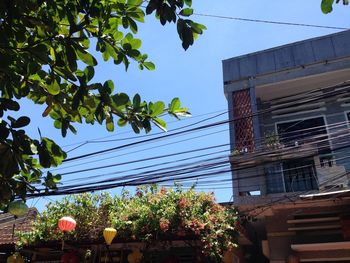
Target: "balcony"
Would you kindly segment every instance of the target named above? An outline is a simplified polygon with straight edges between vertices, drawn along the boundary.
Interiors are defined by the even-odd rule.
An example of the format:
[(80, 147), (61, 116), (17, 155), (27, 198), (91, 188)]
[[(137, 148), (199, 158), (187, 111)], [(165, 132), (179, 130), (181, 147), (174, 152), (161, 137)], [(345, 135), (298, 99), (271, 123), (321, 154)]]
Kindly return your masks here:
[(265, 168), (266, 178), (267, 193), (296, 192), (310, 190), (324, 190), (338, 188), (343, 188), (347, 187), (349, 181), (345, 167), (335, 164), (333, 153), (320, 154), (316, 144), (311, 142), (299, 145), (297, 144), (290, 146), (283, 146), (278, 145), (273, 148), (264, 147), (254, 152), (248, 152), (244, 151), (240, 152), (236, 151), (230, 156), (230, 162), (234, 169), (240, 170), (260, 166)]
[(273, 162), (281, 162), (296, 159), (311, 157), (318, 155), (318, 151), (316, 147), (311, 142), (310, 144), (306, 144), (290, 146), (276, 146), (275, 148), (271, 147), (264, 147), (254, 152), (247, 152), (243, 150), (241, 151), (236, 151), (230, 155), (230, 160), (231, 164), (236, 168), (246, 168)]

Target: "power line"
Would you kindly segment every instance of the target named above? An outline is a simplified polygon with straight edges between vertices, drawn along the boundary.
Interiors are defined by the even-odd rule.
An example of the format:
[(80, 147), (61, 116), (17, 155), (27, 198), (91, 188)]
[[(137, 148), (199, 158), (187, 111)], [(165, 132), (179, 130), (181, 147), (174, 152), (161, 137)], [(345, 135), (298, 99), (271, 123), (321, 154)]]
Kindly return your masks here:
[[(231, 170), (220, 169), (213, 172), (202, 174), (197, 174), (190, 176), (183, 175), (182, 176), (183, 172), (177, 173), (177, 177), (174, 179), (173, 176), (176, 171), (172, 171), (167, 173), (168, 177), (163, 180), (158, 180), (160, 174), (153, 174), (153, 178), (145, 178), (149, 180), (146, 181), (140, 177), (134, 177), (137, 181), (133, 180), (128, 182), (122, 182), (117, 184), (113, 184), (103, 185), (100, 187), (107, 189), (104, 187), (110, 187), (112, 188), (117, 186), (126, 185), (134, 185), (141, 182), (142, 184), (146, 183), (161, 182), (165, 180), (182, 180), (186, 179), (204, 177), (210, 176), (214, 174), (218, 174), (227, 172), (231, 172)], [(344, 90), (346, 92), (349, 87), (345, 87), (341, 92), (327, 92), (322, 96), (320, 96), (316, 99), (337, 96), (344, 94)], [(210, 166), (206, 166), (205, 170), (219, 168), (219, 165), (223, 165), (224, 163), (210, 164)], [(101, 188), (89, 188), (83, 187), (85, 188), (79, 188), (79, 192), (84, 190), (88, 191), (93, 189), (94, 190), (101, 190)], [(71, 194), (78, 189), (71, 189)], [(335, 138), (330, 138), (333, 140), (339, 139), (339, 136)], [(188, 167), (186, 172), (191, 171), (196, 171), (194, 170), (188, 170)], [(339, 129), (334, 132), (338, 134)], [(333, 129), (338, 124), (333, 124), (334, 125)], [(348, 145), (344, 145), (346, 146), (341, 147), (348, 147)], [(333, 148), (334, 151), (338, 149)], [(316, 143), (320, 143), (317, 140)], [(199, 169), (198, 171), (204, 171)], [(326, 135), (331, 135), (330, 133)], [(325, 140), (330, 140), (329, 138)], [(66, 187), (71, 187), (70, 185)], [(164, 176), (164, 173), (161, 175)], [(314, 96), (312, 96), (314, 100)], [(303, 103), (305, 103), (304, 99)], [(315, 127), (318, 128), (320, 127)]]
[(314, 24), (298, 23), (288, 22), (278, 21), (264, 20), (248, 18), (236, 17), (229, 16), (217, 15), (201, 13), (193, 13), (193, 15), (204, 17), (216, 18), (221, 19), (232, 20), (248, 22), (260, 23), (269, 24), (281, 25), (292, 26), (307, 27), (320, 28), (338, 30), (346, 30), (350, 28), (333, 26), (319, 25)]
[[(66, 152), (69, 152), (87, 144), (96, 143), (102, 143), (113, 142), (137, 139), (154, 136), (158, 135), (163, 134), (163, 132), (159, 132), (154, 134), (148, 134), (136, 136), (120, 138), (116, 139), (108, 139), (109, 138), (122, 135), (123, 134), (133, 134), (135, 133), (131, 131), (128, 131), (124, 132), (112, 135), (96, 138), (80, 142), (74, 143), (67, 145), (66, 145), (62, 147), (66, 147), (78, 145), (78, 146)], [(201, 115), (192, 116), (189, 118), (181, 119), (181, 121), (192, 120), (200, 117), (217, 113), (219, 113), (214, 116), (183, 126), (182, 126), (171, 131), (183, 129), (187, 127), (193, 126), (199, 123), (201, 123), (208, 120), (216, 118), (228, 112), (227, 110), (216, 110), (218, 111), (213, 111), (208, 113), (200, 114)], [(177, 121), (171, 121), (173, 122), (167, 122), (169, 123), (167, 124), (179, 122)]]
[[(106, 168), (114, 167), (122, 165), (137, 163), (142, 162), (153, 160), (161, 159), (169, 157), (173, 157), (185, 154), (198, 152), (199, 151), (208, 150), (217, 147), (229, 146), (229, 144), (222, 144), (220, 145), (201, 148), (187, 151), (183, 151), (175, 153), (158, 156), (147, 158), (143, 158), (138, 160), (125, 162), (121, 163), (117, 163), (78, 170), (62, 173), (61, 175), (75, 174), (88, 171), (98, 170)], [(331, 129), (342, 127), (346, 122), (342, 122), (338, 123), (332, 124), (327, 125), (308, 128), (302, 130), (298, 130), (298, 136), (306, 136), (314, 133), (318, 131), (326, 128)], [(147, 149), (152, 149), (157, 148), (161, 146), (167, 146), (172, 144), (186, 141), (204, 137), (210, 135), (227, 130), (222, 130), (215, 132), (211, 133), (189, 138), (184, 140), (169, 143)], [(331, 141), (332, 139), (327, 138), (325, 139), (322, 138), (327, 135), (324, 134), (315, 136), (311, 137), (308, 137), (308, 140), (314, 140), (313, 144)], [(296, 135), (290, 132), (287, 132), (283, 134), (285, 140), (293, 140)], [(80, 164), (62, 168), (62, 169), (88, 164), (93, 162), (87, 162)], [(256, 140), (262, 142), (265, 138), (262, 137)], [(337, 129), (336, 134), (343, 131), (338, 129)], [(126, 153), (131, 154), (138, 152), (138, 151)], [(344, 128), (344, 132), (346, 132), (348, 128)], [(259, 154), (264, 154), (267, 152), (262, 152)], [(276, 151), (277, 155), (281, 152)], [(303, 142), (299, 140), (299, 144)], [(54, 171), (58, 169), (54, 169), (50, 171)], [(330, 136), (333, 134), (326, 134)], [(122, 156), (121, 154), (116, 157)], [(291, 133), (293, 135), (287, 135)], [(260, 157), (255, 155), (254, 157)], [(101, 160), (107, 160), (105, 158)]]
[[(203, 178), (214, 175), (218, 175), (218, 174), (232, 171), (232, 169), (221, 169), (216, 171), (199, 174), (191, 174), (194, 171), (190, 171), (190, 175), (185, 176), (181, 176), (185, 172), (178, 172), (176, 178), (173, 178), (173, 174), (169, 175), (169, 173), (164, 178), (164, 174), (160, 173), (151, 175), (151, 179), (149, 175), (147, 177), (147, 181), (142, 180), (140, 181), (141, 178), (130, 180), (126, 182), (115, 183), (111, 184), (112, 183), (100, 185), (101, 182), (97, 182), (100, 184), (98, 186), (88, 187), (80, 187), (82, 186), (77, 184), (78, 188), (70, 186), (65, 187), (61, 187), (60, 191), (48, 193), (51, 195), (59, 195), (73, 193), (77, 193), (89, 191), (104, 190), (120, 186), (134, 186), (143, 184), (160, 183), (168, 181), (179, 180), (194, 178), (199, 178), (199, 177)], [(264, 174), (259, 174), (261, 175), (245, 176), (244, 179), (253, 178), (264, 176)], [(210, 167), (210, 166), (205, 169), (200, 169), (197, 171), (210, 170), (218, 167)], [(240, 178), (233, 178), (232, 181), (241, 180)], [(111, 180), (107, 180), (106, 182), (111, 182)], [(349, 148), (349, 144), (345, 146)], [(186, 170), (185, 174), (189, 172)], [(72, 190), (67, 190), (69, 188)], [(157, 179), (162, 178), (159, 180)], [(224, 162), (221, 163), (224, 164)], [(171, 178), (166, 178), (169, 177)]]
[[(262, 110), (254, 114), (247, 116), (241, 117), (204, 125), (197, 127), (164, 135), (157, 137), (152, 138), (138, 141), (106, 149), (89, 153), (83, 155), (77, 156), (63, 160), (66, 162), (77, 160), (84, 158), (98, 155), (126, 148), (133, 146), (142, 144), (154, 141), (162, 140), (167, 138), (197, 131), (219, 126), (225, 124), (231, 123), (240, 120), (250, 118), (256, 116), (282, 108), (286, 109), (284, 102), (281, 106), (276, 106), (272, 109)], [(341, 85), (337, 85), (332, 87), (344, 88), (341, 90), (327, 91), (320, 95), (313, 94), (320, 91), (320, 89), (311, 90), (313, 91), (306, 93), (309, 94), (302, 99), (298, 97), (294, 98), (294, 102), (292, 106), (295, 107), (307, 103), (314, 102), (318, 100), (328, 98), (333, 96), (346, 94), (350, 88), (349, 83), (342, 83)], [(290, 96), (285, 96), (285, 98), (292, 98), (296, 95), (288, 95)], [(291, 104), (290, 100), (288, 103)]]

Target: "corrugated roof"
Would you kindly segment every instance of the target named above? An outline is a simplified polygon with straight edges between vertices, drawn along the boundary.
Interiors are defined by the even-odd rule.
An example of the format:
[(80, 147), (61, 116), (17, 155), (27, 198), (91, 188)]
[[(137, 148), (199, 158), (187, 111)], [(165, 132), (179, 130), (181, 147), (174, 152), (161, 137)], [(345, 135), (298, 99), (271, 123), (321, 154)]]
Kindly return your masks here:
[(38, 213), (37, 209), (35, 208), (30, 208), (27, 214), (16, 219), (15, 220), (14, 216), (9, 213), (4, 213), (0, 214), (0, 246), (5, 245), (14, 244), (18, 239), (15, 234), (14, 236), (13, 233), (13, 227), (15, 224), (15, 232), (18, 231), (30, 231), (33, 223)]

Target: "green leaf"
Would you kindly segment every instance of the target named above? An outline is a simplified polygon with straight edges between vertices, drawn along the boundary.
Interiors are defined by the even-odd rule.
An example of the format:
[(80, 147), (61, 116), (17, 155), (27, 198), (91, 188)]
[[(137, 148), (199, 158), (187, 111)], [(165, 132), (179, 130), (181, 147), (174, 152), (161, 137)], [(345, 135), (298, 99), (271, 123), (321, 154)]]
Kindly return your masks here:
[(54, 127), (57, 129), (61, 129), (62, 127), (62, 122), (59, 120), (55, 120), (54, 123)]
[(66, 45), (66, 54), (69, 67), (72, 72), (75, 72), (77, 69), (77, 65), (76, 58), (77, 60), (76, 53), (74, 47), (70, 45)]
[(136, 134), (139, 134), (140, 132), (140, 130), (137, 125), (133, 122), (131, 122), (131, 126), (133, 130)]
[(19, 118), (13, 123), (12, 124), (12, 128), (19, 128), (27, 126), (30, 122), (30, 118), (26, 116), (23, 116)]
[(187, 6), (192, 6), (192, 0), (184, 0), (184, 2), (185, 2)]
[(110, 53), (107, 51), (106, 51), (102, 53), (102, 56), (104, 61), (108, 61), (110, 57)]
[(56, 80), (53, 80), (50, 84), (46, 85), (47, 90), (50, 94), (55, 95), (59, 94), (60, 92), (60, 86)]
[(112, 96), (112, 98), (113, 102), (115, 103), (117, 107), (124, 106), (129, 103), (130, 100), (128, 95), (124, 93), (118, 93)]
[(108, 43), (107, 42), (105, 43), (106, 51), (102, 54), (106, 53), (110, 54), (108, 55), (110, 56), (115, 60), (119, 59), (118, 58), (118, 56), (116, 52), (114, 47)]
[(169, 105), (168, 109), (169, 109), (170, 112), (172, 112), (179, 109), (181, 104), (180, 101), (180, 99), (178, 98), (174, 98)]
[(57, 184), (58, 183), (61, 181), (61, 175), (59, 174), (56, 175), (52, 177), (53, 182)]
[(158, 101), (152, 105), (151, 108), (151, 114), (149, 114), (153, 117), (155, 117), (163, 113), (164, 111), (165, 106), (163, 102), (159, 101)]
[(19, 103), (13, 100), (9, 99), (4, 99), (4, 98), (0, 100), (0, 102), (4, 107), (4, 108), (14, 111), (18, 111), (20, 108)]
[(122, 37), (124, 36), (122, 32), (118, 31), (115, 31), (113, 35), (113, 37), (115, 41), (118, 41), (124, 38)]
[(181, 10), (179, 14), (182, 16), (191, 16), (193, 13), (193, 9), (191, 8), (185, 8)]
[(165, 121), (159, 118), (153, 118), (152, 120), (154, 124), (162, 130), (166, 132), (167, 130), (167, 126)]
[(151, 62), (144, 62), (143, 65), (149, 70), (154, 70), (155, 69), (155, 65)]
[(127, 29), (129, 25), (129, 22), (127, 17), (122, 17), (122, 24), (124, 29)]
[(90, 66), (87, 66), (84, 70), (84, 71), (86, 78), (86, 82), (89, 82), (94, 76), (94, 67)]
[(76, 51), (78, 58), (86, 64), (90, 66), (96, 66), (97, 64), (97, 62), (95, 58), (88, 52), (84, 50), (77, 49)]
[(38, 154), (39, 152), (39, 157), (40, 165), (45, 168), (47, 168), (51, 167), (51, 161), (50, 154), (46, 149), (40, 148), (39, 147)]
[(103, 85), (104, 90), (108, 92), (108, 94), (109, 94), (113, 93), (114, 89), (114, 84), (112, 80), (107, 80)]
[(133, 98), (133, 105), (134, 109), (136, 109), (140, 107), (141, 99), (139, 94), (136, 94)]
[(133, 6), (133, 7), (141, 5), (143, 2), (143, 0), (128, 0), (127, 3), (127, 5)]
[(332, 5), (333, 7), (334, 0), (322, 0), (321, 5), (321, 9), (323, 13), (327, 14), (331, 12), (332, 12), (333, 8)]
[(73, 127), (75, 126), (69, 125), (68, 127), (70, 131), (74, 134), (77, 134), (77, 130)]
[(127, 124), (127, 120), (120, 118), (117, 123), (119, 125), (117, 126), (123, 127)]
[(128, 17), (127, 19), (128, 19), (129, 26), (131, 30), (134, 34), (136, 34), (138, 30), (138, 27), (135, 21), (132, 19)]
[(114, 125), (113, 118), (112, 116), (108, 116), (107, 118), (106, 116), (106, 127), (109, 132), (115, 131), (114, 130)]
[(142, 41), (140, 39), (134, 38), (130, 40), (129, 41), (130, 45), (131, 43), (132, 49), (139, 49), (141, 47), (142, 43)]
[(203, 25), (198, 23), (192, 22), (194, 21), (189, 20), (189, 23), (193, 32), (197, 34), (202, 34), (204, 29), (205, 31), (206, 29), (207, 28)]

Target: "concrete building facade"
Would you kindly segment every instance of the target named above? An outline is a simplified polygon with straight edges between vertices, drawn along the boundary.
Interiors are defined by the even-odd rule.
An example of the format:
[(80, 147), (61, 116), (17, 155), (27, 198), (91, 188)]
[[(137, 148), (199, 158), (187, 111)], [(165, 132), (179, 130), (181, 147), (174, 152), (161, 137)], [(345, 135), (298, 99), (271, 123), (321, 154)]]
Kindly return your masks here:
[(350, 165), (350, 136), (349, 132), (350, 112), (350, 30), (294, 43), (238, 57), (231, 58), (223, 61), (224, 92), (227, 97), (230, 121), (231, 160), (234, 203), (241, 212), (254, 219), (255, 237), (261, 256), (253, 255), (262, 262), (338, 262), (350, 260), (350, 243), (347, 235), (350, 194), (348, 190)]

